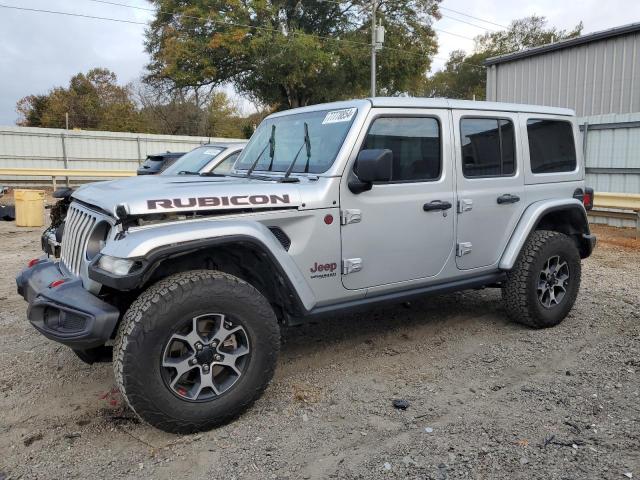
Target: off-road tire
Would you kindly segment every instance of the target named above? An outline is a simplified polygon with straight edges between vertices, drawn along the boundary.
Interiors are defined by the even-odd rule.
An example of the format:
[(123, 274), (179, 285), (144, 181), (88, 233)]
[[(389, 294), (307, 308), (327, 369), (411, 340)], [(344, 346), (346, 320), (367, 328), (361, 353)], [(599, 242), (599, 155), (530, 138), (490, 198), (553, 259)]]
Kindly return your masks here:
[[(279, 328), (274, 312), (266, 298), (252, 286), (239, 278), (218, 271), (196, 270), (173, 275), (156, 283), (141, 294), (128, 309), (119, 327), (114, 348), (113, 361), (114, 375), (121, 394), (132, 410), (144, 421), (164, 431), (175, 433), (188, 433), (207, 430), (229, 422), (251, 406), (261, 395), (273, 377), (280, 344)], [(229, 390), (206, 402), (189, 402), (177, 397), (162, 379), (160, 360), (166, 340), (179, 318), (210, 311), (226, 312), (239, 318), (250, 340), (252, 351), (245, 372)]]
[[(539, 230), (533, 232), (522, 250), (512, 270), (508, 272), (506, 282), (502, 289), (502, 296), (505, 303), (508, 316), (513, 321), (534, 328), (547, 328), (557, 325), (567, 316), (575, 301), (579, 290), (581, 277), (581, 259), (575, 242), (566, 235), (555, 231)], [(561, 302), (551, 308), (547, 308), (543, 305), (538, 296), (538, 286), (539, 276), (547, 259), (555, 255), (560, 255), (566, 262), (569, 269), (569, 283), (565, 295)]]

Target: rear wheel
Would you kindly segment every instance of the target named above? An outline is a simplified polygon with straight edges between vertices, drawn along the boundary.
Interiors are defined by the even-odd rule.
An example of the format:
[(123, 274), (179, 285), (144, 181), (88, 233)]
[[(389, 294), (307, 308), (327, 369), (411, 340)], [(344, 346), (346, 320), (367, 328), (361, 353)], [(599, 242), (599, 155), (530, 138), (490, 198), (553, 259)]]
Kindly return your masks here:
[(150, 287), (131, 305), (120, 326), (114, 350), (114, 370), (117, 383), (128, 404), (143, 420), (165, 431), (183, 433), (206, 430), (229, 421), (250, 406), (262, 393), (273, 376), (279, 346), (279, 330), (274, 313), (268, 301), (252, 286), (234, 276), (212, 271), (192, 271), (171, 276)]
[(513, 269), (508, 273), (507, 280), (502, 291), (508, 314), (513, 321), (535, 328), (544, 328), (557, 325), (565, 318), (571, 309), (578, 294), (581, 278), (581, 264), (579, 252), (573, 240), (560, 232), (540, 230), (533, 233), (525, 245)]

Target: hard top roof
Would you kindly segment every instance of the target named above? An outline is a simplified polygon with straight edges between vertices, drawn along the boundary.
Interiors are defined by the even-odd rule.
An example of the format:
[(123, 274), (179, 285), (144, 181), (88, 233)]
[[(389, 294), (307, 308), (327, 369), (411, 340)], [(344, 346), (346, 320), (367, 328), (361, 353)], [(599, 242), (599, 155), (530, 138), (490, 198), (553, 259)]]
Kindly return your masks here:
[(574, 116), (576, 112), (567, 108), (552, 107), (511, 103), (459, 100), (443, 98), (403, 97), (375, 97), (365, 99), (327, 103), (278, 112), (269, 116), (273, 118), (294, 113), (301, 113), (325, 110), (340, 109), (371, 106), (377, 108), (418, 108), (476, 110), (533, 113), (569, 116)]

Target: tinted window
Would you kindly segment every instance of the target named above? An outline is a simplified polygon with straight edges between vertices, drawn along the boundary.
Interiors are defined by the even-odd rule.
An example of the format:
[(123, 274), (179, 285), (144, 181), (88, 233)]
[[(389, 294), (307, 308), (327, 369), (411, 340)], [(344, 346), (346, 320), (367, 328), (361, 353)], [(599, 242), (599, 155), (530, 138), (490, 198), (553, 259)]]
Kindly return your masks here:
[(375, 120), (367, 135), (363, 149), (390, 149), (393, 153), (393, 162), (392, 181), (417, 181), (434, 180), (440, 177), (441, 167), (441, 154), (440, 127), (438, 121), (433, 118), (417, 118), (383, 117)]
[(515, 145), (514, 126), (511, 121), (502, 119), (476, 118), (463, 118), (461, 122), (462, 158), (462, 167), (464, 176), (468, 178), (478, 177), (507, 176), (513, 175), (515, 171)]
[(531, 169), (533, 173), (543, 173), (566, 172), (575, 171), (577, 163), (572, 125), (568, 122), (552, 120), (528, 120), (527, 124)]

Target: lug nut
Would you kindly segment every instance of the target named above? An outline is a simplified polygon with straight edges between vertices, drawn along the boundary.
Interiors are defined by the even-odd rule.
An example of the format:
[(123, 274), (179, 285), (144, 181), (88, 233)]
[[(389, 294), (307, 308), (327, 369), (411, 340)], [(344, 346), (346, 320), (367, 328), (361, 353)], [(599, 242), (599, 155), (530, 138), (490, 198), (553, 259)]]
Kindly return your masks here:
[(203, 349), (203, 345), (199, 342), (195, 344), (195, 348), (198, 350), (202, 350)]
[(211, 346), (216, 347), (218, 346), (218, 340), (214, 340), (211, 342)]
[(192, 360), (191, 358), (190, 364), (192, 365), (196, 365), (198, 362), (199, 361), (195, 358), (193, 358)]
[(209, 370), (209, 366), (208, 365), (204, 365), (203, 367), (203, 371), (206, 372), (210, 371)]
[(214, 360), (219, 361), (221, 361), (223, 359), (222, 355), (217, 354), (215, 355), (214, 356)]

